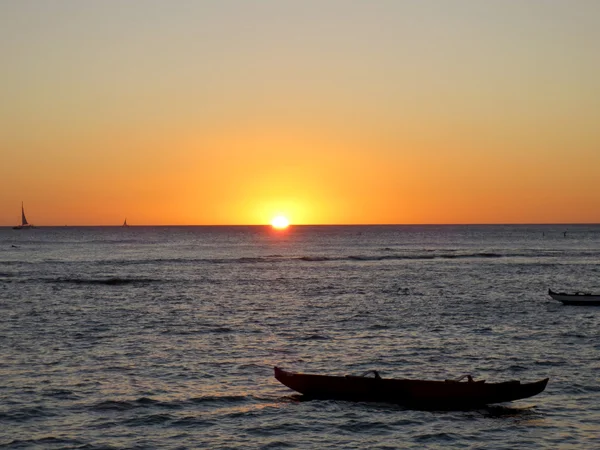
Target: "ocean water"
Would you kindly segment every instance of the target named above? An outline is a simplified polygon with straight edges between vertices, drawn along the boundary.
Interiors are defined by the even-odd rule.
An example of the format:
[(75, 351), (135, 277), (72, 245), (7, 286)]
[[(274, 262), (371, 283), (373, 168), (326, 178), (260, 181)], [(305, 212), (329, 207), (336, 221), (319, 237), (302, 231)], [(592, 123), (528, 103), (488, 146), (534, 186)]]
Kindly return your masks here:
[[(547, 296), (547, 289), (600, 291), (600, 225), (527, 226), (296, 226), (279, 233), (267, 227), (68, 227), (25, 230), (0, 229), (0, 444), (1, 448), (164, 449), (288, 449), (395, 448), (540, 449), (600, 449), (600, 307), (564, 306)], [(384, 377), (444, 379), (470, 373), (477, 379), (532, 381), (549, 376), (548, 388), (537, 397), (470, 411), (416, 411), (389, 404), (330, 401), (298, 401), (293, 392), (273, 379), (273, 365), (306, 373), (355, 374), (374, 368)]]

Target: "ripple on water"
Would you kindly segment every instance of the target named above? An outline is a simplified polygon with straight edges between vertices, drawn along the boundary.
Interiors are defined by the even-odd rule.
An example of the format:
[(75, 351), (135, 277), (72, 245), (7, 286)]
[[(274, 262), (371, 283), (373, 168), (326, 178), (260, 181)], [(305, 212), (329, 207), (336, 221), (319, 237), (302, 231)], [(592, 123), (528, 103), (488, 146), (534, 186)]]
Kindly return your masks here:
[(75, 439), (63, 438), (52, 436), (45, 436), (40, 438), (34, 439), (13, 440), (8, 442), (3, 448), (15, 449), (28, 448), (56, 449), (75, 448), (84, 448), (86, 449), (91, 448), (95, 449), (104, 448), (112, 448), (110, 447), (99, 447), (91, 446), (84, 441)]
[(35, 420), (42, 420), (50, 418), (57, 415), (57, 412), (49, 408), (41, 406), (34, 406), (30, 407), (25, 407), (12, 409), (8, 411), (0, 412), (0, 421), (6, 421), (14, 423), (24, 423)]
[(174, 416), (170, 414), (160, 413), (152, 413), (148, 414), (140, 414), (128, 419), (123, 420), (123, 424), (127, 426), (134, 427), (141, 427), (166, 424), (171, 422), (174, 420)]
[(393, 428), (393, 427), (386, 423), (375, 421), (351, 420), (337, 426), (337, 430), (338, 429), (344, 432), (356, 433), (383, 434), (389, 433)]

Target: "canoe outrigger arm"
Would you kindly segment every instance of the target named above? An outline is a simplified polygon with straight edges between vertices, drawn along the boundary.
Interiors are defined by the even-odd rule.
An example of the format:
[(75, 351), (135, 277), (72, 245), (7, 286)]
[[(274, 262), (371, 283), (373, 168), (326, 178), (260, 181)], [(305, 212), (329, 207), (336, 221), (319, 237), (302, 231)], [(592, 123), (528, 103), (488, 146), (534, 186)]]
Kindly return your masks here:
[(372, 373), (373, 374), (375, 379), (381, 379), (381, 377), (378, 372), (379, 371), (373, 370), (370, 370), (366, 371), (358, 376), (361, 377), (365, 377), (370, 374)]
[(456, 379), (452, 380), (445, 380), (448, 382), (459, 382), (466, 378), (469, 383), (473, 383), (474, 381), (473, 377), (469, 374), (465, 374)]
[[(444, 381), (449, 382), (459, 382), (466, 378), (469, 383), (471, 383), (475, 382), (474, 379), (471, 374), (465, 374), (455, 379), (449, 379)], [(373, 374), (374, 378), (377, 379), (382, 379), (382, 378), (377, 370), (368, 370), (357, 376), (358, 377), (367, 377), (369, 374)], [(353, 375), (346, 375), (346, 377), (353, 377)], [(478, 382), (482, 382), (484, 381), (480, 381)]]

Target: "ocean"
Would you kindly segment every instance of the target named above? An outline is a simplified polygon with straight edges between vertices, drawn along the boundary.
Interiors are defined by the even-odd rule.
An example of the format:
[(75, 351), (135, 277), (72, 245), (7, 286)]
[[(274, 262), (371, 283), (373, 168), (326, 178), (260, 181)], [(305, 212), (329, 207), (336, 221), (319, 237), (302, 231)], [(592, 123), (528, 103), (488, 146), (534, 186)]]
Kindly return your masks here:
[[(430, 226), (293, 226), (283, 232), (260, 226), (216, 227), (45, 227), (29, 230), (0, 229), (0, 447), (12, 449), (450, 449), (600, 449), (600, 307), (564, 306), (547, 295), (548, 289), (600, 292), (600, 225)], [(293, 392), (272, 378), (275, 365), (291, 371), (344, 375), (376, 369), (382, 376), (444, 380), (466, 374), (490, 381), (551, 379), (545, 392), (529, 399), (467, 411), (420, 411), (389, 404), (334, 401), (299, 401)]]

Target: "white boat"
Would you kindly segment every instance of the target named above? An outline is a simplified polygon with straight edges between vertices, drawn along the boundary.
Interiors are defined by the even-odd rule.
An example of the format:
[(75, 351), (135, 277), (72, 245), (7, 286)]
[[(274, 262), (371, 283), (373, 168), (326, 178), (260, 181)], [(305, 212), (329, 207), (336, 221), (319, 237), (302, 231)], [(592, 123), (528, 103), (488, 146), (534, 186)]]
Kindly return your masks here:
[(22, 211), (21, 224), (13, 227), (13, 229), (19, 230), (22, 229), (30, 229), (35, 227), (33, 225), (28, 223), (25, 215), (23, 203), (22, 201)]
[(553, 299), (561, 302), (565, 305), (600, 305), (600, 294), (595, 294), (579, 292), (570, 293), (560, 292), (555, 292), (550, 289), (549, 288), (548, 293)]

